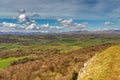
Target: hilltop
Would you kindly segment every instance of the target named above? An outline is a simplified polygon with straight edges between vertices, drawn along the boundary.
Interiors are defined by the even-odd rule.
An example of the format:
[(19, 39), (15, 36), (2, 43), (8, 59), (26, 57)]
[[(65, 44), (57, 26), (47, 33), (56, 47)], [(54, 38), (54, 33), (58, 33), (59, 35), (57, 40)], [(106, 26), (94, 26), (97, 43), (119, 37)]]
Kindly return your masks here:
[(111, 47), (106, 50), (105, 50), (99, 54), (98, 54), (89, 60), (84, 64), (84, 68), (80, 70), (82, 71), (79, 72), (78, 80), (120, 80), (120, 46), (113, 46)]

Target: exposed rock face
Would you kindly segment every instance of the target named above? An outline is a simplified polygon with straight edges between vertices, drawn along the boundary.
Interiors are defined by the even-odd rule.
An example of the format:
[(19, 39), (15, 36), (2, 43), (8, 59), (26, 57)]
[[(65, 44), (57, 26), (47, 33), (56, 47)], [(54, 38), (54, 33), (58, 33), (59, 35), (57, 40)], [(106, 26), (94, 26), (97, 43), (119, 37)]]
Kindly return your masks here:
[(93, 60), (96, 56), (96, 54), (94, 57), (89, 60), (85, 63), (84, 62), (84, 66), (80, 71), (78, 76), (78, 80), (81, 80), (84, 76), (85, 75), (89, 75), (87, 68), (92, 64)]

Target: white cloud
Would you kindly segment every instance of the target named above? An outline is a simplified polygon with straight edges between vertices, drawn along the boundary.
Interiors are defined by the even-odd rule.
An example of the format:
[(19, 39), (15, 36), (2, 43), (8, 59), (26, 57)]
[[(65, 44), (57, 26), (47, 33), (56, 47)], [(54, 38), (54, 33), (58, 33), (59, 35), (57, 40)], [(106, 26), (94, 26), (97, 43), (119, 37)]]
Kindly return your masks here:
[(2, 24), (3, 27), (14, 28), (18, 27), (17, 26), (17, 24), (12, 23), (8, 23), (4, 22)]
[(80, 29), (81, 27), (81, 29), (85, 28), (89, 25), (88, 22), (84, 22), (80, 24), (79, 25), (78, 23), (76, 27)]
[(32, 31), (30, 30), (34, 31), (38, 31), (43, 33), (54, 32), (59, 32), (64, 28), (61, 26), (51, 26), (48, 24), (37, 25), (37, 24), (33, 22), (34, 23), (28, 24), (17, 24), (4, 22), (0, 24), (2, 28), (6, 28), (8, 31), (9, 29), (9, 31), (14, 29), (14, 31)]
[(61, 21), (61, 24), (64, 26), (68, 26), (66, 27), (71, 26), (75, 26), (75, 25), (72, 19), (68, 19), (70, 20), (65, 20)]
[(33, 23), (31, 24), (24, 29), (30, 30), (35, 29), (39, 29), (37, 28), (35, 23)]
[(112, 26), (113, 23), (109, 22), (111, 21), (106, 21), (105, 23), (104, 21), (104, 26)]
[(65, 27), (59, 26), (51, 26), (47, 23), (48, 24), (44, 24), (40, 25), (41, 28), (48, 29), (59, 29), (57, 30), (62, 29)]
[(63, 29), (64, 27), (55, 26), (56, 29)]
[(26, 11), (24, 9), (20, 9), (19, 12), (18, 21), (21, 22), (27, 22), (31, 23), (30, 19), (29, 18), (26, 14)]
[(42, 24), (41, 27), (48, 28), (50, 27), (48, 23), (46, 24)]
[(30, 21), (26, 14), (20, 14), (18, 18), (18, 21), (21, 22), (29, 22)]
[(57, 21), (59, 22), (63, 20), (62, 18), (58, 18)]
[(82, 29), (88, 26), (89, 25), (88, 22), (78, 23), (75, 22), (71, 19), (66, 20), (59, 21), (63, 26), (63, 27), (76, 28)]

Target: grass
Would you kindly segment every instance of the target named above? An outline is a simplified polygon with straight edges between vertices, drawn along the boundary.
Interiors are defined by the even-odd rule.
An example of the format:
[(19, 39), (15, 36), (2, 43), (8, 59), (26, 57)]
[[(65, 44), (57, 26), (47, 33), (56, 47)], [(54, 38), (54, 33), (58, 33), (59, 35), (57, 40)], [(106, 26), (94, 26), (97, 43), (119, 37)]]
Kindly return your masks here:
[[(82, 47), (76, 46), (69, 46), (69, 47), (59, 51), (59, 53), (67, 53), (81, 48)], [(67, 46), (66, 45), (66, 47), (67, 47)]]
[(111, 47), (101, 53), (94, 57), (89, 61), (89, 64), (91, 61), (91, 65), (90, 63), (89, 65), (89, 66), (83, 68), (83, 71), (86, 73), (80, 72), (83, 73), (81, 77), (80, 75), (78, 80), (120, 80), (120, 75), (119, 77), (120, 71), (120, 46), (114, 46), (112, 47)]
[(5, 59), (0, 59), (0, 68), (5, 68), (9, 66), (10, 65), (10, 61), (11, 62), (18, 59), (19, 58), (9, 58)]
[(74, 46), (85, 47), (92, 46), (100, 44), (109, 43), (120, 43), (120, 38), (116, 39), (112, 38), (113, 39), (105, 38), (107, 39), (103, 38), (100, 38), (90, 39), (88, 35), (88, 39), (86, 38), (85, 37), (82, 41), (80, 37), (80, 40), (79, 38), (77, 39), (78, 38), (72, 39), (59, 39), (55, 41), (49, 42), (48, 41), (48, 45), (53, 45), (66, 46)]
[(15, 61), (19, 59), (22, 59), (28, 56), (23, 56), (25, 57), (19, 57), (15, 58), (17, 57), (12, 57), (5, 59), (0, 58), (0, 69), (4, 68), (8, 68), (7, 67), (11, 65), (9, 64), (13, 61)]
[(10, 49), (15, 48), (21, 46), (21, 44), (17, 43), (0, 43), (0, 48), (1, 50), (6, 49)]

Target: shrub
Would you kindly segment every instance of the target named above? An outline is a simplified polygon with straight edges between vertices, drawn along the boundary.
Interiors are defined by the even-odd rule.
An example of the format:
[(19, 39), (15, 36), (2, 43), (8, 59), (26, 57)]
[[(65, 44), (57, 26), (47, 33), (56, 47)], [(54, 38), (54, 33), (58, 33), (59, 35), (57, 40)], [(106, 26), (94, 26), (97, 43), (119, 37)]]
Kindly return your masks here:
[(78, 74), (78, 72), (74, 71), (72, 74), (72, 78), (69, 80), (77, 80)]

